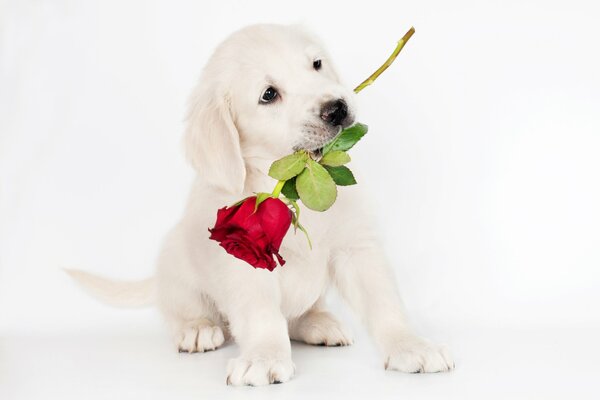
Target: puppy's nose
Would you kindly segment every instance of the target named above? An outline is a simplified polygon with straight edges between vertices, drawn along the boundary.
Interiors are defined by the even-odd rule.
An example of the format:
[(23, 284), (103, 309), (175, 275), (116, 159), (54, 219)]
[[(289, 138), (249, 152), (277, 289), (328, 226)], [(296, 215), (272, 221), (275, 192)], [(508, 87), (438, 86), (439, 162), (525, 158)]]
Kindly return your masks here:
[(348, 115), (348, 109), (347, 105), (345, 101), (341, 99), (337, 99), (326, 103), (322, 106), (321, 111), (321, 119), (330, 125), (335, 126), (342, 125), (347, 117)]

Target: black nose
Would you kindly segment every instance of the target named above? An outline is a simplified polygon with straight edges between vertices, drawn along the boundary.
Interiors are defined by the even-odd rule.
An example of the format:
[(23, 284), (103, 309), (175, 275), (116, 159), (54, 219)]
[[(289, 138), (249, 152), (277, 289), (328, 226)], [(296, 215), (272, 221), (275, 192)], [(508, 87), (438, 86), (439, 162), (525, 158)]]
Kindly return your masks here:
[(321, 119), (330, 125), (335, 126), (342, 125), (348, 114), (348, 109), (347, 105), (345, 101), (341, 99), (337, 99), (326, 103), (322, 106), (321, 111)]

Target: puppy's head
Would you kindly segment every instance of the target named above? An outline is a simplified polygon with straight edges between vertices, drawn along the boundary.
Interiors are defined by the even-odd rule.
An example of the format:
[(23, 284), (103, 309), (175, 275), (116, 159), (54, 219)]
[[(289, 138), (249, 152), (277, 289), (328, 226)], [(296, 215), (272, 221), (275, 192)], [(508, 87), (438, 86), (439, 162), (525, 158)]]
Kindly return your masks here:
[(341, 85), (329, 57), (316, 40), (297, 28), (274, 25), (255, 25), (236, 32), (218, 47), (206, 66), (201, 79), (192, 97), (186, 141), (186, 152), (191, 162), (209, 183), (232, 192), (242, 192), (244, 185), (246, 160), (261, 159), (272, 161), (296, 150), (317, 151), (338, 134), (340, 130), (354, 123), (355, 109), (352, 91)]

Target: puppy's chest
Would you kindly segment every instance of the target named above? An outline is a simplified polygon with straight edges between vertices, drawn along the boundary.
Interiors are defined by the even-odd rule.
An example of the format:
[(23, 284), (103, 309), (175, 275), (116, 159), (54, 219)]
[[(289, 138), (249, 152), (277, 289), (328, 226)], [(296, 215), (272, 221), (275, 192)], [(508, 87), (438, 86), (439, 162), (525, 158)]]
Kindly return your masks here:
[(313, 224), (309, 233), (314, 248), (310, 249), (305, 235), (299, 229), (294, 233), (292, 228), (285, 238), (280, 252), (286, 261), (285, 265), (280, 268), (280, 285), (282, 297), (282, 312), (289, 318), (295, 318), (309, 309), (327, 289), (329, 285), (329, 267), (328, 263), (331, 251), (328, 241), (315, 229), (319, 224)]
[(353, 198), (347, 193), (339, 196), (335, 204), (325, 212), (317, 212), (307, 209), (301, 204), (300, 221), (307, 231), (312, 243), (312, 250), (309, 246), (306, 235), (299, 229), (290, 228), (283, 241), (280, 253), (286, 261), (285, 265), (278, 268), (278, 275), (281, 292), (281, 310), (288, 319), (298, 317), (314, 305), (321, 295), (325, 294), (330, 284), (330, 259), (337, 249), (349, 246), (357, 232), (362, 229), (357, 224), (360, 219), (357, 207), (347, 202)]

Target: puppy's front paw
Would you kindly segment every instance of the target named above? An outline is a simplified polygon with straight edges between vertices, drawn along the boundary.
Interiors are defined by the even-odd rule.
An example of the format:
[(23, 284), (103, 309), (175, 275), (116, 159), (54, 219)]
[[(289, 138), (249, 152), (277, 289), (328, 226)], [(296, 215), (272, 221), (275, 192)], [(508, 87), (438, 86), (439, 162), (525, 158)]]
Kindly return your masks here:
[(443, 347), (432, 344), (425, 340), (413, 335), (404, 335), (394, 341), (392, 346), (388, 349), (385, 365), (385, 369), (396, 370), (411, 373), (424, 373), (448, 371), (454, 369), (454, 363), (448, 351)]
[(282, 383), (291, 379), (295, 371), (295, 367), (291, 359), (274, 359), (264, 358), (247, 359), (241, 357), (230, 360), (228, 365), (226, 382), (228, 385), (239, 386), (245, 385), (254, 386), (259, 386), (277, 383)]

